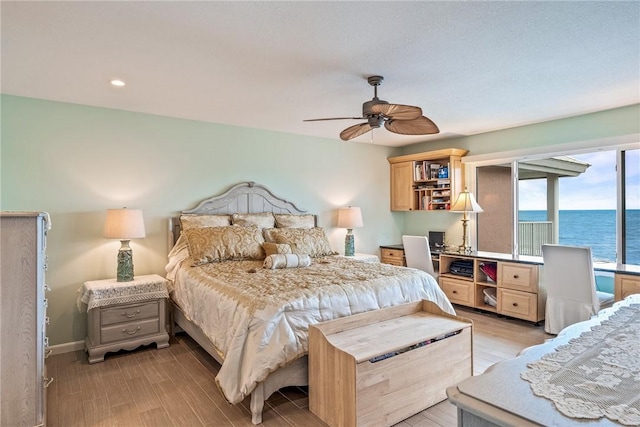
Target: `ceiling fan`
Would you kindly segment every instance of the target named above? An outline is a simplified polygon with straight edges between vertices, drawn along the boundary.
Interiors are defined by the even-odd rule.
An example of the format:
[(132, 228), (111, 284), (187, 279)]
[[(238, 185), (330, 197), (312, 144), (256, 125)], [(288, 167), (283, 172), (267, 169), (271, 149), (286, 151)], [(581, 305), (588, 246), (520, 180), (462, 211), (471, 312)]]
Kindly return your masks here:
[(426, 117), (422, 116), (422, 110), (420, 107), (400, 104), (391, 104), (377, 97), (377, 88), (383, 81), (383, 76), (370, 76), (367, 80), (370, 85), (374, 87), (374, 98), (362, 104), (362, 117), (344, 117), (313, 119), (308, 119), (303, 121), (315, 121), (338, 120), (348, 119), (355, 120), (366, 120), (366, 122), (351, 126), (343, 130), (340, 134), (340, 138), (345, 141), (355, 138), (369, 131), (380, 127), (384, 122), (384, 127), (388, 130), (395, 133), (407, 135), (426, 135), (439, 133), (439, 130), (435, 123)]

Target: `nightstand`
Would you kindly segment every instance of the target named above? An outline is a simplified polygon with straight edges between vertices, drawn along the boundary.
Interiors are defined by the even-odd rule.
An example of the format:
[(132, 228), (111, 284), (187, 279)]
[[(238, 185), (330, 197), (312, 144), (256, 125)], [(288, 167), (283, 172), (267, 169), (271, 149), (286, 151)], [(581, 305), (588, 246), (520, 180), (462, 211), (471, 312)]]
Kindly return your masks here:
[(169, 336), (166, 330), (166, 304), (169, 294), (169, 281), (162, 277), (155, 275), (136, 276), (132, 282), (118, 282), (114, 279), (87, 281), (78, 291), (78, 308), (82, 311), (86, 306), (87, 314), (87, 336), (85, 342), (89, 363), (103, 362), (106, 353), (121, 350), (132, 350), (142, 345), (147, 345), (155, 342), (158, 349), (168, 347)]
[(357, 260), (363, 262), (377, 263), (380, 261), (377, 255), (360, 253), (355, 253), (354, 256), (347, 256), (341, 255), (342, 257)]

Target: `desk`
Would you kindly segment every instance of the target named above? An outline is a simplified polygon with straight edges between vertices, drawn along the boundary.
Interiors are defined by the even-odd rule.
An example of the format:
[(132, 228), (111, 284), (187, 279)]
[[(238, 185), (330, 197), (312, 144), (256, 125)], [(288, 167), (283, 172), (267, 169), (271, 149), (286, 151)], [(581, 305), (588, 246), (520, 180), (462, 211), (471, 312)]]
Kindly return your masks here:
[[(614, 291), (615, 301), (619, 301), (632, 294), (640, 294), (640, 265), (608, 263), (594, 263), (594, 271), (599, 272), (614, 273)], [(475, 251), (465, 256), (492, 260), (537, 265), (543, 265), (543, 261), (542, 257), (530, 256), (515, 256), (509, 254), (481, 251)], [(406, 266), (404, 259), (404, 249), (402, 244), (394, 244), (390, 245), (381, 245), (381, 262), (396, 265)], [(432, 256), (434, 260), (434, 267), (438, 272), (439, 258), (439, 253), (433, 251)], [(454, 252), (441, 252), (452, 255), (461, 255)]]

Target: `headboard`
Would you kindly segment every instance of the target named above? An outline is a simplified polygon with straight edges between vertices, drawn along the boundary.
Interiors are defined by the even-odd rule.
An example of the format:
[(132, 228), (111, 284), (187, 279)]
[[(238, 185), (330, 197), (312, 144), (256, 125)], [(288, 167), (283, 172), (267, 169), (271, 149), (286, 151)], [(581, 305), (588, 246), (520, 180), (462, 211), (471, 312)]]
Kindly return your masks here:
[[(264, 212), (281, 213), (302, 214), (308, 211), (299, 208), (293, 203), (275, 195), (266, 187), (252, 181), (248, 181), (236, 185), (232, 187), (223, 194), (213, 196), (200, 202), (195, 208), (181, 211), (181, 213), (188, 214), (222, 214), (245, 213), (257, 213)], [(180, 222), (178, 217), (170, 218), (169, 225), (169, 233), (168, 240), (169, 248), (173, 247), (180, 234)], [(317, 216), (315, 222), (317, 226)]]

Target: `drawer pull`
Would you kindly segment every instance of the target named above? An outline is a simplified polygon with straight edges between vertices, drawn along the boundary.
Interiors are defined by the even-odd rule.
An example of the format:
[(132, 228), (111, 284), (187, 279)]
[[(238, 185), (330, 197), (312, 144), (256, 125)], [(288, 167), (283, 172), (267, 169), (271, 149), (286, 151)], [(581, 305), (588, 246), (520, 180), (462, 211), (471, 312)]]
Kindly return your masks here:
[(514, 279), (518, 279), (519, 277), (519, 275), (515, 274), (513, 276)]
[(140, 332), (141, 327), (139, 325), (136, 329), (130, 330), (126, 330), (124, 327), (122, 330), (123, 333), (127, 333), (129, 335), (135, 335), (139, 330)]
[(457, 294), (457, 290), (453, 290), (452, 292), (453, 294)]
[(519, 306), (518, 305), (518, 304), (514, 302), (514, 303), (511, 304), (515, 307)]
[(44, 358), (47, 359), (53, 352), (54, 351), (50, 349), (45, 351)]
[(53, 377), (49, 378), (45, 377), (44, 380), (44, 387), (46, 388), (52, 383), (54, 379)]
[(136, 315), (140, 313), (140, 310), (136, 310), (135, 312), (129, 312), (131, 313), (123, 312), (122, 315), (127, 317), (128, 318), (132, 318), (136, 316)]

